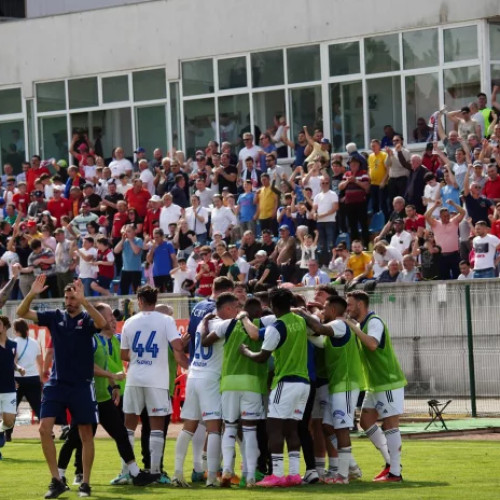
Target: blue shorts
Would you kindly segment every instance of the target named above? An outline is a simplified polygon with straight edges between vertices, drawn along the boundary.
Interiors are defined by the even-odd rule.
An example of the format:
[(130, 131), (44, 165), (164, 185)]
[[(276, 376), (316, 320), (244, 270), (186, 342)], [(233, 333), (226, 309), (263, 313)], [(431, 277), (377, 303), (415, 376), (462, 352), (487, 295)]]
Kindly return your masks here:
[(67, 384), (49, 385), (45, 385), (43, 389), (41, 406), (40, 419), (53, 417), (60, 418), (64, 413), (67, 408), (71, 414), (72, 420), (72, 424), (98, 424), (98, 414), (94, 383), (87, 383), (71, 385)]
[(97, 280), (96, 280), (98, 285), (103, 288), (107, 290), (111, 289), (110, 288), (110, 286), (113, 280), (114, 279), (98, 275)]

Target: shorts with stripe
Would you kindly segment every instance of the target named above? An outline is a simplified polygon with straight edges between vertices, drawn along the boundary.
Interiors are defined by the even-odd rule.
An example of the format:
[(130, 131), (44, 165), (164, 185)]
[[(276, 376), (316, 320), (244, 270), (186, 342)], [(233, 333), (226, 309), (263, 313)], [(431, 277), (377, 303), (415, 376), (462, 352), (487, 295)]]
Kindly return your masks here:
[(67, 408), (71, 414), (72, 424), (95, 424), (99, 422), (94, 383), (93, 382), (78, 384), (67, 384), (45, 385), (43, 389), (40, 416), (41, 419), (54, 417), (55, 418), (60, 417), (65, 414)]
[(243, 420), (260, 420), (265, 418), (263, 399), (262, 394), (249, 391), (224, 391), (221, 396), (222, 410), (222, 415), (224, 420), (229, 423), (237, 422), (240, 418)]
[(330, 397), (328, 389), (328, 384), (324, 384), (316, 388), (315, 397), (312, 411), (311, 418), (316, 419), (324, 419), (326, 415), (329, 411), (330, 405)]
[(330, 395), (330, 404), (329, 411), (323, 420), (323, 423), (331, 426), (337, 429), (354, 428), (354, 419), (356, 406), (359, 395), (359, 389), (349, 391), (336, 393)]
[(362, 409), (376, 409), (380, 418), (382, 419), (396, 415), (400, 415), (404, 413), (404, 388), (399, 388), (381, 392), (366, 392), (362, 406)]
[(279, 381), (277, 385), (271, 392), (269, 397), (268, 412), (267, 418), (285, 419), (302, 420), (304, 412), (307, 402), (311, 386), (307, 383), (297, 382)]
[(16, 415), (17, 411), (17, 399), (16, 392), (12, 392), (8, 393), (0, 393), (0, 415), (3, 413)]

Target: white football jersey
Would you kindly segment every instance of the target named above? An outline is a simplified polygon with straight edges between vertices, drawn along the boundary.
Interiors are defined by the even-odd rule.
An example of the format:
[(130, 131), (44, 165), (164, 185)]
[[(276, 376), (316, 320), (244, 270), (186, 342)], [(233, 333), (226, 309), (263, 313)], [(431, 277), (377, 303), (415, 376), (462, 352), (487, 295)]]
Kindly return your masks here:
[(165, 389), (169, 389), (169, 371), (168, 356), (169, 342), (180, 338), (174, 318), (155, 311), (137, 313), (125, 321), (121, 337), (121, 349), (128, 349), (130, 353), (130, 361), (128, 367), (126, 382), (127, 386), (149, 387)]
[(224, 338), (226, 333), (229, 328), (234, 328), (236, 321), (231, 319), (225, 320), (218, 318), (214, 318), (208, 322), (209, 332), (215, 332), (220, 339), (210, 346), (206, 347), (202, 346), (201, 341), (201, 332), (203, 321), (199, 324), (196, 331), (195, 348), (192, 362), (189, 371), (189, 377), (194, 378), (202, 378), (214, 380), (220, 379), (221, 375), (223, 358), (224, 344)]

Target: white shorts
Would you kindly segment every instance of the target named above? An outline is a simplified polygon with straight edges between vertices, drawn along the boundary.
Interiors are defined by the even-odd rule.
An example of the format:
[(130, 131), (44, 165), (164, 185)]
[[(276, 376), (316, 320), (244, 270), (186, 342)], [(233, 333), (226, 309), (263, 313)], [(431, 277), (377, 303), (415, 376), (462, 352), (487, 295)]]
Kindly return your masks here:
[(325, 419), (325, 412), (327, 412), (329, 408), (330, 403), (329, 399), (328, 384), (325, 384), (316, 388), (315, 397), (311, 414), (311, 418), (316, 419)]
[(362, 408), (371, 409), (376, 409), (380, 418), (382, 419), (396, 415), (400, 415), (404, 413), (404, 388), (395, 389), (376, 393), (370, 392), (366, 392), (362, 406)]
[(309, 384), (298, 382), (290, 382), (280, 381), (276, 387), (271, 392), (269, 396), (268, 418), (302, 420), (304, 412), (307, 402), (310, 390)]
[(181, 413), (181, 418), (189, 420), (217, 420), (222, 418), (221, 398), (220, 389), (220, 380), (209, 380), (201, 378), (192, 378), (188, 377), (186, 386), (185, 397), (185, 401)]
[(245, 391), (226, 391), (221, 394), (222, 414), (224, 420), (229, 423), (233, 423), (239, 420), (240, 418), (244, 420), (259, 420), (265, 418), (263, 399), (263, 395), (255, 392)]
[(336, 429), (354, 428), (354, 419), (356, 406), (359, 395), (359, 388), (351, 391), (336, 393), (329, 395), (330, 401), (330, 405), (329, 412), (323, 420), (324, 423), (333, 427)]
[(123, 406), (123, 412), (126, 414), (131, 414), (140, 415), (145, 407), (146, 407), (149, 416), (165, 416), (172, 413), (170, 396), (168, 390), (159, 388), (132, 386), (126, 386), (125, 388)]
[(0, 393), (0, 414), (5, 413), (16, 415), (17, 411), (17, 401), (16, 392), (12, 392), (8, 393)]

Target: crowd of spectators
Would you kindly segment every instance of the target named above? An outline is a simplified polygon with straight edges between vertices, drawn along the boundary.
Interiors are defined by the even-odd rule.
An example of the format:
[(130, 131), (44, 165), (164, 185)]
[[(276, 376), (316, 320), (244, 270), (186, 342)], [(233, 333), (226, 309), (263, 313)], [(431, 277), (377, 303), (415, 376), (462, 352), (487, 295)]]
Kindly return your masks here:
[[(405, 138), (390, 126), (384, 127), (384, 138), (371, 140), (369, 152), (361, 152), (354, 143), (346, 144), (347, 157), (330, 153), (332, 145), (319, 129), (310, 134), (306, 126), (294, 139), (289, 138), (285, 119), (281, 118), (279, 131), (269, 130), (255, 137), (249, 132), (242, 134), (243, 147), (236, 152), (230, 143), (213, 141), (187, 159), (182, 151), (146, 150), (139, 146), (130, 161), (121, 147), (114, 148), (109, 165), (97, 154), (85, 133), (75, 133), (68, 152), (74, 164), (33, 156), (16, 176), (11, 165), (4, 164), (0, 192), (0, 281), (4, 282), (17, 270), (20, 278), (11, 298), (24, 297), (36, 276), (44, 272), (48, 281), (43, 297), (62, 297), (64, 286), (76, 277), (81, 278), (87, 295), (129, 294), (143, 282), (150, 282), (162, 291), (210, 296), (214, 278), (225, 275), (251, 293), (267, 289), (279, 282), (312, 286), (331, 282), (353, 284), (366, 280), (382, 282), (411, 282), (421, 280), (498, 277), (500, 238), (500, 128), (497, 95), (500, 87), (494, 87), (489, 108), (486, 94), (480, 93), (476, 102), (455, 111), (439, 110), (415, 129), (414, 136), (427, 141), (423, 154), (412, 154), (405, 146)], [(278, 162), (287, 146), (293, 149), (294, 161), (291, 166)]]

